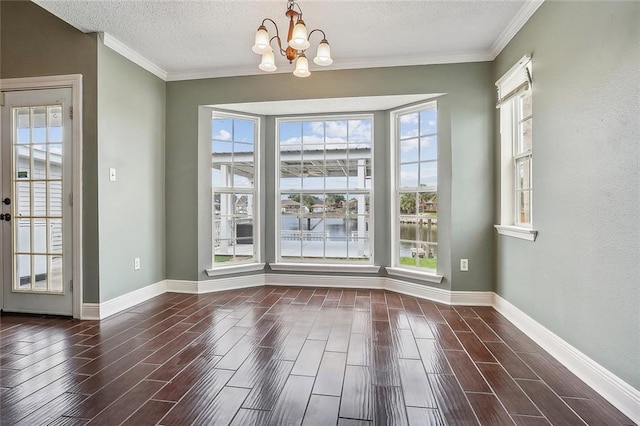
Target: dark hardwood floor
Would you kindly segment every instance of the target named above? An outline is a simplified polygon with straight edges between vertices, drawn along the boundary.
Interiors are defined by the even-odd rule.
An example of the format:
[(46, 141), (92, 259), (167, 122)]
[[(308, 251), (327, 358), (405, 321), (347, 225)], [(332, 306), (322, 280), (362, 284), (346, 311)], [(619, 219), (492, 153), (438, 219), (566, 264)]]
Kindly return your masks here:
[(0, 319), (0, 424), (5, 425), (98, 425), (188, 425), (432, 425), (605, 425), (634, 424), (490, 307), (449, 306), (385, 291), (317, 288), (259, 287), (201, 295), (165, 294), (100, 322), (40, 317), (3, 315)]

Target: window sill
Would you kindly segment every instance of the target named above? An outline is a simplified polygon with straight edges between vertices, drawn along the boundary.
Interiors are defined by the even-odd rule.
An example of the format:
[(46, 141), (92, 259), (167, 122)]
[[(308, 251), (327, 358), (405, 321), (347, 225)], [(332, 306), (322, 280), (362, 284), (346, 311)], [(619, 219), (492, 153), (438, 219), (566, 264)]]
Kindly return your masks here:
[(246, 272), (259, 271), (264, 269), (265, 263), (249, 263), (247, 264), (242, 264), (209, 269), (206, 270), (207, 275), (211, 277), (227, 275)]
[(407, 268), (387, 267), (386, 270), (388, 274), (394, 276), (398, 276), (406, 278), (415, 279), (436, 283), (441, 283), (444, 277), (435, 273), (431, 273), (408, 269)]
[(537, 237), (538, 231), (533, 229), (515, 226), (493, 225), (499, 234), (530, 241), (535, 241)]
[(273, 263), (268, 266), (275, 271), (289, 271), (312, 272), (330, 272), (353, 273), (376, 273), (380, 270), (380, 266), (374, 265), (351, 265), (347, 264), (305, 263)]

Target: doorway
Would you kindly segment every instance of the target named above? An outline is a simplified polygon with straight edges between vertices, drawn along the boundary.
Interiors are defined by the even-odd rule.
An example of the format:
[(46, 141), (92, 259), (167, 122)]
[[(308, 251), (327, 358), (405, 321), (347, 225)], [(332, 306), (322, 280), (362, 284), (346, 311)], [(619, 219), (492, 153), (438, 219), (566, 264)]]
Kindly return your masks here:
[(0, 188), (0, 275), (2, 279), (1, 306), (3, 312), (16, 312), (80, 317), (81, 305), (74, 294), (78, 289), (73, 287), (78, 268), (75, 264), (78, 251), (77, 223), (74, 219), (74, 181), (76, 146), (77, 126), (74, 126), (74, 87), (29, 88), (21, 90), (13, 90), (8, 82), (16, 84), (15, 80), (2, 80), (3, 102), (1, 111), (0, 174), (2, 181)]

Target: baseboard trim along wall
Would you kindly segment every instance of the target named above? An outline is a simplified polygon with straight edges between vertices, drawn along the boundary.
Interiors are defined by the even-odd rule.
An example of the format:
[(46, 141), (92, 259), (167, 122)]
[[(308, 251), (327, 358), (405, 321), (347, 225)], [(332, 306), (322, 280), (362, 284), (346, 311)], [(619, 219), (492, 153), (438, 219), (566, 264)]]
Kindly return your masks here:
[(505, 317), (582, 380), (635, 422), (640, 424), (640, 392), (565, 341), (509, 302), (493, 292), (451, 291), (430, 286), (417, 284), (389, 277), (344, 276), (285, 274), (255, 274), (202, 281), (164, 280), (101, 303), (83, 303), (81, 319), (96, 320), (108, 317), (166, 292), (200, 294), (268, 285), (275, 285), (305, 287), (328, 287), (382, 289), (452, 305), (492, 306)]
[(529, 337), (549, 353), (567, 368), (637, 424), (640, 424), (640, 390), (635, 389), (630, 385), (555, 334), (499, 295), (495, 294), (493, 307)]
[(86, 320), (100, 320), (123, 311), (131, 307), (167, 292), (165, 280), (159, 282), (149, 285), (101, 303), (83, 303), (81, 315), (81, 319)]

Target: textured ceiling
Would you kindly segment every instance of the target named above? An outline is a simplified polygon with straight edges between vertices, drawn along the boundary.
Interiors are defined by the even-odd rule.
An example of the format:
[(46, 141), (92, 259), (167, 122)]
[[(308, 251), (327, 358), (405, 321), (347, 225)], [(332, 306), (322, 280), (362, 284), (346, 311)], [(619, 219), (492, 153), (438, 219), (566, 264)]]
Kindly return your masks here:
[[(510, 0), (441, 1), (361, 0), (299, 0), (307, 27), (323, 29), (331, 46), (334, 63), (331, 69), (490, 60), (519, 27), (527, 19), (540, 1)], [(282, 32), (286, 32), (286, 0), (216, 0), (202, 1), (180, 0), (134, 1), (100, 0), (33, 0), (38, 4), (84, 32), (104, 32), (166, 73), (168, 79), (214, 76), (257, 74), (260, 57), (251, 51), (255, 31), (265, 17), (274, 18)], [(294, 68), (282, 58), (275, 58), (280, 72), (289, 72)], [(315, 47), (320, 40), (312, 40), (311, 56), (315, 56)], [(268, 26), (272, 35), (275, 31)]]

